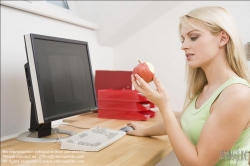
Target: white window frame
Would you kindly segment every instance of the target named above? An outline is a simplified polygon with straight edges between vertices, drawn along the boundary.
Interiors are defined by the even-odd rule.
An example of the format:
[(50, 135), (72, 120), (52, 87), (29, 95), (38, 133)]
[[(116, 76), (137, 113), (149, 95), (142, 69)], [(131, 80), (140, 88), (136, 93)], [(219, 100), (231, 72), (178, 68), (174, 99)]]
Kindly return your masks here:
[(74, 6), (74, 2), (72, 1), (67, 1), (69, 8), (70, 9), (68, 9), (61, 7), (55, 5), (48, 2), (44, 0), (38, 1), (33, 1), (25, 0), (25, 1), (33, 4), (47, 10), (50, 9), (56, 11), (58, 13), (62, 14), (71, 15), (77, 17), (78, 17), (78, 13), (75, 7)]
[[(56, 6), (70, 10), (68, 3), (68, 1), (66, 0), (55, 0), (57, 1), (53, 0), (46, 0), (47, 3), (54, 4)], [(60, 2), (64, 4), (64, 6), (59, 6), (51, 2)]]
[(6, 6), (25, 11), (35, 14), (50, 18), (55, 19), (69, 23), (80, 26), (95, 30), (99, 29), (98, 28), (98, 24), (88, 21), (79, 18), (76, 7), (74, 1), (67, 1), (69, 6), (70, 10), (63, 8), (60, 7), (49, 3), (44, 0), (42, 1), (35, 1), (23, 0), (21, 1), (0, 1), (0, 4)]

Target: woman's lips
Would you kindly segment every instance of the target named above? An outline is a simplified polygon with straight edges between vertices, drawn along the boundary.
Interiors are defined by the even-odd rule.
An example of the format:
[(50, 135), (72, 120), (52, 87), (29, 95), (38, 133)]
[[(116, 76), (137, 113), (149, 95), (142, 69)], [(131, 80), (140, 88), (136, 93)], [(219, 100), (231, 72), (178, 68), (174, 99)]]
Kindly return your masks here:
[(193, 54), (186, 54), (187, 61), (188, 60), (189, 60), (195, 55)]

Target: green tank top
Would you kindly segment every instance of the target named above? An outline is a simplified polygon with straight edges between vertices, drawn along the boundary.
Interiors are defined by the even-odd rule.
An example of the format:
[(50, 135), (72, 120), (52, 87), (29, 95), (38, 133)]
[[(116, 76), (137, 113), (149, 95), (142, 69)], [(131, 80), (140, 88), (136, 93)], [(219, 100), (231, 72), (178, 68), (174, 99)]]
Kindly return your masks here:
[[(198, 94), (185, 111), (181, 119), (181, 125), (184, 132), (191, 142), (196, 146), (202, 129), (206, 121), (210, 114), (210, 108), (212, 104), (213, 104), (215, 100), (225, 88), (233, 84), (243, 84), (249, 87), (250, 87), (250, 84), (245, 80), (239, 77), (232, 77), (217, 89), (207, 101), (198, 109), (195, 108), (195, 106), (196, 100), (199, 94)], [(227, 152), (223, 151), (219, 154), (217, 155), (221, 155), (221, 159), (217, 162), (215, 166), (248, 166), (248, 160), (249, 154), (245, 152), (250, 152), (250, 127), (245, 130), (242, 133), (240, 137), (231, 149)], [(225, 154), (224, 156), (222, 155)]]

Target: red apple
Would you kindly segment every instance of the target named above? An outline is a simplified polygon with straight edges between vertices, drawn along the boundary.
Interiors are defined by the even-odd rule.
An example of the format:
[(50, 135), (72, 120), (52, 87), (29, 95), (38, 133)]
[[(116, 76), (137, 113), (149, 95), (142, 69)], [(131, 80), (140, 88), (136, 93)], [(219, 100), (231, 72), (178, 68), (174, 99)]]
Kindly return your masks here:
[(152, 81), (153, 79), (154, 73), (155, 75), (154, 66), (149, 62), (145, 62), (141, 63), (139, 60), (139, 64), (133, 69), (133, 74), (138, 74), (140, 77), (144, 79), (144, 81), (148, 83)]

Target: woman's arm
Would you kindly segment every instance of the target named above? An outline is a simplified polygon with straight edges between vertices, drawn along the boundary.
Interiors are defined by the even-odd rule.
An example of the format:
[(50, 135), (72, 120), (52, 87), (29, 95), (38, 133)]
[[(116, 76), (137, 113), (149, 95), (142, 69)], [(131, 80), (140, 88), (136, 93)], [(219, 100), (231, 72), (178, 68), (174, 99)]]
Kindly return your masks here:
[(163, 122), (163, 121), (159, 123), (149, 127), (146, 127), (141, 124), (137, 122), (132, 122), (128, 123), (128, 125), (133, 127), (135, 130), (127, 132), (127, 134), (137, 136), (156, 136), (165, 135), (167, 134), (164, 123)]
[(250, 108), (250, 104), (247, 100), (250, 98), (249, 87), (244, 87), (240, 90), (232, 86), (222, 92), (222, 93), (212, 108), (212, 112), (205, 123), (202, 129), (197, 145), (193, 145), (187, 137), (179, 126), (175, 119), (170, 107), (166, 107), (165, 109), (161, 110), (164, 121), (165, 126), (168, 133), (169, 139), (177, 157), (182, 166), (208, 166), (215, 165), (220, 159), (223, 151), (228, 151), (232, 148), (235, 143), (239, 138), (246, 125), (249, 121), (250, 114), (249, 112)]
[(183, 166), (209, 166), (214, 165), (220, 160), (220, 156), (222, 151), (226, 151), (231, 149), (239, 137), (249, 121), (250, 113), (250, 102), (248, 101), (250, 97), (250, 91), (248, 87), (241, 85), (236, 85), (236, 88), (232, 85), (222, 92), (222, 93), (217, 100), (212, 112), (208, 118), (201, 132), (198, 142), (196, 146), (192, 144), (192, 143), (184, 133), (181, 128), (170, 106), (169, 101), (168, 95), (165, 89), (161, 84), (158, 79), (154, 76), (154, 82), (158, 90), (153, 91), (151, 87), (141, 78), (137, 75), (135, 75), (136, 79), (139, 83), (136, 82), (134, 77), (132, 77), (132, 81), (135, 88), (144, 95), (160, 109), (168, 136), (172, 146), (178, 159)]
[[(130, 135), (141, 136), (156, 136), (167, 135), (167, 133), (164, 122), (162, 122), (164, 121), (160, 122), (156, 124), (149, 127), (146, 127), (137, 122), (129, 122), (128, 125), (133, 127), (135, 130), (128, 132), (126, 133)], [(179, 116), (181, 115), (176, 115), (176, 119), (178, 120), (180, 119)], [(179, 123), (180, 125), (180, 120)]]

